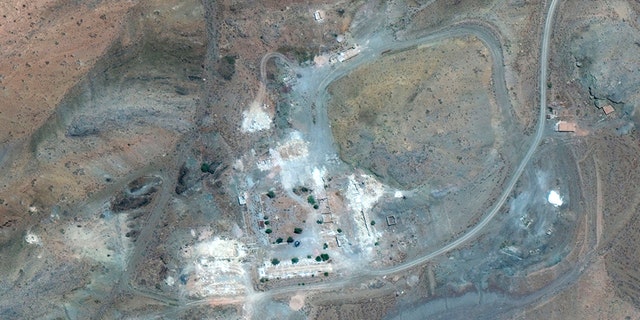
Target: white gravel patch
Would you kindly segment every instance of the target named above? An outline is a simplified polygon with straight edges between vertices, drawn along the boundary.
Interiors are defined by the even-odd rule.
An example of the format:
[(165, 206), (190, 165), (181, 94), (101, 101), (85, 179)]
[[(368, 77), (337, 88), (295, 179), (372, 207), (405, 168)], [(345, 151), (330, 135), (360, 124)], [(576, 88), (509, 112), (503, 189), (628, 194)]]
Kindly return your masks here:
[(270, 115), (266, 110), (266, 105), (260, 106), (253, 104), (248, 110), (243, 112), (243, 119), (241, 127), (242, 131), (246, 133), (251, 133), (269, 129), (271, 126), (272, 120)]

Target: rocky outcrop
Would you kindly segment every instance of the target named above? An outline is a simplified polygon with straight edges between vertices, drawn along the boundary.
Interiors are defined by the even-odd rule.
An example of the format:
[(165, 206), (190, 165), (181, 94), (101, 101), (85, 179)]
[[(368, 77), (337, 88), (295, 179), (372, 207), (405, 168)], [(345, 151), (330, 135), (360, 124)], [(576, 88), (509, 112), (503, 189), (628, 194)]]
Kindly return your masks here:
[(624, 106), (623, 110), (630, 113), (640, 100), (640, 95), (637, 91), (640, 81), (640, 32), (626, 22), (608, 22), (606, 23), (592, 24), (587, 27), (573, 39), (572, 52), (580, 82), (589, 92), (596, 106), (601, 107), (607, 104), (616, 104), (620, 106)]

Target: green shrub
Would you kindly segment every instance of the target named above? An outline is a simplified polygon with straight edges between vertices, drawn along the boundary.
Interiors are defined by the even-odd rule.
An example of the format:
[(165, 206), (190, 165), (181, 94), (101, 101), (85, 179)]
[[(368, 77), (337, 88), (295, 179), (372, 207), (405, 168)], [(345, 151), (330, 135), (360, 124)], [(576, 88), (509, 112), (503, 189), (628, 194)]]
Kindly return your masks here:
[(223, 58), (218, 64), (218, 66), (216, 70), (219, 76), (228, 81), (231, 80), (236, 71), (235, 68), (236, 57), (234, 56), (229, 55), (224, 57)]
[(265, 232), (267, 234), (271, 234), (272, 232), (272, 230), (270, 229), (266, 229)]
[(313, 195), (309, 195), (307, 198), (308, 203), (312, 205), (315, 205), (316, 203), (316, 201)]
[(273, 258), (271, 261), (272, 264), (274, 265), (278, 265), (280, 262), (277, 258)]
[(294, 228), (294, 233), (297, 234), (301, 234), (303, 231), (303, 229), (298, 227)]
[(295, 257), (291, 259), (292, 264), (295, 264), (299, 262), (299, 259), (296, 257)]
[(234, 56), (228, 55), (224, 57), (225, 62), (229, 63), (227, 64), (235, 65), (236, 57)]
[(214, 173), (216, 168), (215, 167), (215, 162), (209, 164), (205, 162), (206, 163), (202, 163), (200, 169), (203, 173)]
[(283, 239), (281, 238), (277, 238), (275, 241), (275, 243), (279, 244), (283, 242)]
[(269, 190), (266, 195), (270, 198), (272, 198), (272, 199), (276, 197), (276, 195), (274, 191), (273, 190)]

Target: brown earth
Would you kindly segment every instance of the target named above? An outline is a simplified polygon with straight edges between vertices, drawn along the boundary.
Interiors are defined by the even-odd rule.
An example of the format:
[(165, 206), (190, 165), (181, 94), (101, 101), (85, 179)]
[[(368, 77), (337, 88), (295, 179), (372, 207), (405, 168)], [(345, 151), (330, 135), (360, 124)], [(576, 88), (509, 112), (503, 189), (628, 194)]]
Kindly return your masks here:
[(584, 319), (637, 319), (640, 315), (638, 309), (628, 302), (615, 295), (616, 286), (608, 276), (604, 260), (600, 259), (593, 264), (583, 275), (576, 284), (554, 297), (539, 304), (515, 314), (512, 319), (567, 319), (571, 318)]
[[(606, 297), (601, 300), (595, 299), (589, 310), (609, 310), (623, 317), (613, 306), (625, 305), (629, 302), (640, 308), (640, 280), (640, 271), (636, 269), (639, 232), (637, 217), (640, 199), (636, 182), (640, 178), (637, 173), (638, 135), (636, 130), (629, 134), (623, 129), (638, 123), (633, 104), (634, 94), (625, 95), (625, 86), (609, 87), (601, 82), (614, 83), (620, 76), (626, 86), (637, 82), (633, 75), (615, 68), (627, 69), (638, 57), (628, 53), (629, 32), (637, 34), (640, 8), (636, 2), (611, 0), (588, 6), (579, 1), (568, 1), (560, 5), (554, 44), (558, 58), (551, 60), (551, 79), (552, 83), (562, 85), (551, 88), (551, 96), (558, 101), (565, 101), (570, 110), (568, 115), (590, 134), (584, 146), (595, 162), (602, 202), (599, 212), (602, 222), (601, 233), (598, 250), (601, 256), (594, 266), (599, 277), (606, 279)], [(616, 112), (606, 117), (594, 105), (604, 106), (590, 95), (608, 94), (609, 99), (623, 98), (622, 103), (606, 102), (615, 105)], [(563, 294), (555, 300), (566, 298), (569, 306), (591, 298), (593, 293), (581, 297), (570, 294)], [(588, 39), (602, 33), (618, 35), (596, 43)], [(595, 80), (589, 80), (588, 73), (596, 76)], [(580, 283), (588, 281), (589, 276), (584, 276)], [(607, 63), (613, 56), (616, 63)], [(557, 313), (571, 315), (571, 311)], [(601, 95), (597, 100), (607, 98)], [(612, 57), (600, 56), (605, 53)], [(618, 295), (612, 296), (612, 291)]]
[(496, 139), (493, 126), (498, 108), (493, 100), (491, 88), (491, 58), (486, 47), (475, 37), (449, 39), (425, 48), (409, 50), (381, 58), (334, 82), (328, 89), (332, 96), (328, 110), (334, 136), (340, 148), (341, 158), (350, 164), (368, 169), (388, 183), (404, 188), (412, 188), (427, 182), (437, 185), (454, 184), (460, 179), (466, 182), (473, 180), (481, 171), (484, 162), (492, 148), (496, 147)]
[[(278, 50), (302, 62), (313, 53), (338, 48), (335, 35), (346, 31), (363, 1), (337, 2), (264, 1), (257, 3), (144, 0), (134, 1), (103, 0), (82, 4), (65, 0), (10, 1), (0, 5), (0, 91), (4, 100), (0, 112), (0, 162), (5, 168), (0, 187), (0, 255), (12, 258), (0, 260), (1, 282), (2, 312), (19, 312), (17, 318), (68, 317), (61, 307), (73, 293), (88, 315), (110, 301), (102, 301), (120, 270), (111, 267), (111, 240), (123, 238), (126, 249), (146, 220), (146, 208), (153, 205), (155, 193), (129, 198), (126, 185), (159, 170), (177, 171), (183, 179), (179, 194), (207, 199), (175, 200), (167, 215), (152, 227), (157, 238), (146, 243), (150, 253), (136, 265), (133, 288), (155, 292), (172, 291), (163, 282), (166, 275), (177, 270), (174, 247), (160, 246), (167, 241), (179, 246), (188, 242), (176, 235), (188, 232), (192, 221), (210, 222), (211, 226), (227, 235), (239, 219), (238, 206), (225, 183), (231, 180), (223, 171), (204, 175), (198, 168), (199, 161), (219, 161), (226, 164), (256, 139), (237, 135), (241, 115), (257, 90), (259, 62), (264, 53)], [(638, 148), (638, 133), (618, 137), (619, 129), (638, 117), (618, 111), (603, 121), (584, 87), (574, 79), (575, 62), (563, 44), (580, 35), (579, 24), (593, 20), (614, 27), (619, 21), (637, 29), (638, 2), (615, 0), (592, 2), (575, 1), (561, 3), (551, 70), (551, 100), (567, 105), (565, 112), (581, 125), (581, 134), (590, 135), (586, 142), (561, 138), (593, 155), (603, 188), (602, 232), (598, 257), (576, 284), (549, 300), (524, 311), (516, 318), (612, 318), (637, 317), (638, 278), (638, 191), (635, 185)], [(452, 7), (444, 0), (420, 11), (418, 1), (407, 1), (410, 18), (392, 26), (412, 36), (447, 24), (486, 16), (503, 37), (509, 90), (515, 102), (513, 109), (524, 129), (534, 127), (537, 78), (538, 34), (542, 8), (549, 1), (483, 1), (461, 0)], [(472, 139), (475, 119), (491, 124), (485, 113), (466, 115), (461, 111), (438, 108), (431, 115), (455, 120), (464, 131), (439, 133), (436, 126), (423, 127), (426, 122), (417, 104), (404, 103), (412, 94), (403, 87), (392, 90), (401, 94), (385, 98), (379, 86), (351, 100), (358, 112), (351, 112), (349, 125), (368, 131), (381, 148), (380, 158), (395, 157), (426, 144), (419, 137), (451, 134), (472, 153), (486, 144)], [(420, 50), (440, 59), (473, 60), (469, 67), (442, 66), (430, 59), (403, 65), (402, 54), (386, 57), (381, 66), (369, 66), (367, 72), (393, 74), (384, 84), (391, 87), (401, 75), (383, 64), (396, 64), (407, 70), (423, 66), (422, 73), (443, 68), (465, 84), (440, 83), (431, 87), (435, 96), (414, 96), (421, 104), (461, 106), (461, 110), (476, 110), (455, 99), (457, 94), (480, 95), (483, 105), (492, 105), (487, 93), (490, 64), (475, 53), (484, 49), (471, 37)], [(317, 318), (380, 318), (397, 305), (393, 295), (370, 295), (365, 294), (342, 300), (313, 300), (302, 310)], [(112, 199), (123, 212), (139, 206), (132, 212), (144, 221), (119, 220), (110, 225), (84, 208), (86, 199)], [(137, 316), (162, 309), (162, 302), (128, 292), (114, 294), (112, 302), (129, 316)], [(240, 317), (241, 307), (216, 310), (198, 307), (178, 312), (183, 318), (203, 317), (219, 311), (221, 317)], [(190, 150), (182, 137), (200, 125), (203, 132), (220, 132), (219, 139), (210, 144), (201, 137)], [(371, 104), (364, 99), (387, 102), (408, 115), (381, 121), (384, 104)], [(26, 246), (23, 238), (30, 227), (48, 246)], [(457, 161), (455, 150), (439, 149), (438, 166)], [(313, 11), (318, 7), (327, 13), (323, 24), (313, 22)], [(396, 177), (397, 183), (420, 184), (421, 177)], [(188, 161), (173, 162), (176, 153), (195, 151)], [(214, 195), (213, 201), (194, 190), (200, 187)], [(425, 84), (416, 74), (410, 81), (414, 87)], [(408, 137), (407, 143), (395, 144), (396, 136)], [(471, 154), (467, 165), (482, 158)], [(224, 145), (224, 154), (219, 157), (217, 145)], [(466, 167), (468, 176), (473, 177), (473, 166)], [(386, 175), (389, 167), (378, 167), (379, 172)], [(20, 301), (6, 309), (9, 300)], [(404, 55), (407, 60), (425, 58)], [(379, 94), (383, 99), (365, 99)], [(474, 88), (471, 81), (483, 84)]]
[(0, 124), (3, 128), (0, 138), (3, 144), (29, 136), (49, 118), (68, 90), (76, 84), (98, 61), (116, 41), (122, 41), (126, 46), (131, 40), (125, 32), (127, 21), (131, 11), (136, 5), (137, 1), (103, 1), (96, 5), (76, 5), (66, 1), (14, 1), (0, 4), (0, 36), (3, 40), (0, 48), (2, 55), (0, 66), (0, 83), (3, 96), (3, 107), (1, 111)]

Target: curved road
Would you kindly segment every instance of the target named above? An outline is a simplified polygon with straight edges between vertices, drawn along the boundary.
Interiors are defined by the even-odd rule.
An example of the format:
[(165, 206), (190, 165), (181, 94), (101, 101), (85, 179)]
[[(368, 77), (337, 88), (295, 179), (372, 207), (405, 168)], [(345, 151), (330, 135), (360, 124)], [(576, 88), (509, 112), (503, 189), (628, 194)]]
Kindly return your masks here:
[[(549, 44), (552, 31), (552, 25), (558, 0), (552, 0), (547, 11), (542, 39), (540, 58), (539, 94), (539, 111), (537, 129), (529, 148), (497, 201), (489, 212), (481, 221), (465, 234), (443, 247), (425, 255), (390, 268), (359, 272), (352, 277), (359, 278), (365, 276), (381, 276), (404, 271), (424, 263), (433, 258), (457, 248), (472, 238), (492, 221), (506, 201), (527, 165), (536, 151), (544, 133), (546, 106), (546, 88)], [(408, 42), (400, 47), (407, 48), (428, 41), (435, 41), (466, 34), (472, 34), (478, 36), (488, 47), (494, 55), (494, 59), (503, 57), (501, 50), (496, 50), (487, 37), (488, 33), (484, 29), (473, 26), (463, 26)], [(323, 79), (316, 101), (317, 106), (322, 104), (326, 98), (326, 88), (329, 83), (362, 64), (363, 60), (355, 63), (337, 72), (333, 72)], [(504, 71), (503, 60), (499, 59), (494, 64), (498, 72), (493, 75), (498, 75), (496, 80), (497, 90), (506, 90), (504, 79)], [(323, 290), (345, 284), (348, 280), (309, 286), (305, 289)], [(286, 287), (272, 290), (271, 294), (281, 294), (300, 290), (296, 287)]]
[(272, 52), (267, 54), (262, 57), (260, 64), (260, 83), (259, 90), (252, 104), (255, 106), (259, 106), (263, 104), (264, 97), (266, 93), (266, 63), (272, 58), (280, 58), (286, 64), (290, 67), (292, 67), (292, 63), (288, 59), (287, 57), (280, 53), (276, 52)]
[(553, 18), (558, 0), (552, 0), (547, 13), (544, 27), (540, 59), (539, 106), (539, 118), (536, 133), (527, 152), (514, 173), (508, 184), (503, 191), (498, 201), (488, 215), (468, 232), (459, 238), (445, 246), (433, 252), (408, 262), (386, 269), (376, 270), (370, 273), (376, 275), (383, 275), (403, 271), (421, 264), (433, 258), (456, 248), (475, 236), (478, 232), (488, 225), (502, 207), (512, 191), (519, 178), (535, 152), (540, 142), (544, 132), (546, 105), (546, 88), (548, 61), (548, 54)]
[[(435, 257), (457, 248), (472, 238), (492, 221), (511, 193), (515, 185), (537, 149), (544, 132), (546, 105), (546, 87), (549, 45), (554, 15), (558, 0), (552, 0), (546, 13), (545, 24), (543, 32), (540, 57), (539, 100), (539, 115), (537, 129), (529, 148), (497, 201), (487, 215), (476, 225), (464, 235), (443, 247), (439, 249), (415, 259), (390, 268), (374, 270), (359, 270), (347, 278), (332, 282), (309, 284), (305, 287), (306, 291), (329, 290), (345, 286), (357, 280), (365, 280), (372, 276), (381, 276), (404, 271), (422, 264)], [(476, 36), (484, 42), (493, 54), (495, 72), (496, 90), (506, 92), (504, 77), (504, 69), (501, 48), (492, 43), (491, 34), (481, 27), (473, 26), (455, 26), (425, 37), (400, 44), (400, 48), (408, 48), (416, 45), (458, 36), (471, 34)], [(326, 87), (334, 80), (354, 69), (372, 57), (375, 53), (365, 52), (360, 57), (342, 68), (334, 70), (322, 79), (315, 100), (316, 105), (322, 106), (327, 97)], [(244, 298), (256, 303), (268, 297), (292, 293), (300, 290), (299, 286), (291, 286), (278, 288), (264, 292), (255, 292)], [(275, 52), (264, 56), (261, 62), (261, 76), (263, 81), (265, 75), (264, 66), (271, 57), (278, 57), (289, 63), (285, 57)], [(208, 303), (207, 298), (199, 301), (194, 301), (181, 306), (186, 307)], [(322, 143), (317, 135), (310, 134), (310, 137), (317, 137), (310, 143)], [(327, 121), (326, 116), (325, 112), (325, 118), (318, 122), (317, 128), (323, 126), (322, 121)], [(259, 91), (263, 94), (264, 86), (264, 80)], [(328, 122), (325, 122), (325, 127), (329, 129)]]

